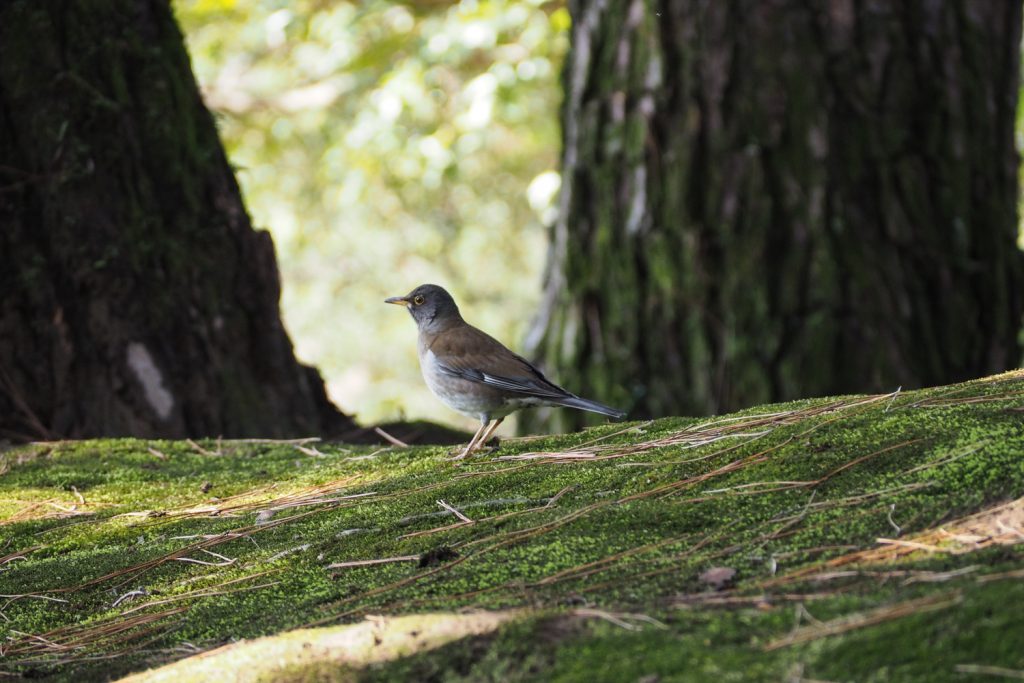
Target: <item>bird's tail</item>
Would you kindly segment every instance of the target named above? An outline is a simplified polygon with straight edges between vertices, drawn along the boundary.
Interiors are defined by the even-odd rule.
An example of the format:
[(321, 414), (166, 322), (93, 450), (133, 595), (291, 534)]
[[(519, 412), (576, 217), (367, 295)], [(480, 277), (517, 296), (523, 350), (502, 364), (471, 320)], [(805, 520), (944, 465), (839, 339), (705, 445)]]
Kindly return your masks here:
[(595, 401), (574, 396), (570, 396), (551, 402), (561, 406), (579, 409), (605, 415), (615, 419), (621, 419), (626, 416), (626, 412), (604, 405)]

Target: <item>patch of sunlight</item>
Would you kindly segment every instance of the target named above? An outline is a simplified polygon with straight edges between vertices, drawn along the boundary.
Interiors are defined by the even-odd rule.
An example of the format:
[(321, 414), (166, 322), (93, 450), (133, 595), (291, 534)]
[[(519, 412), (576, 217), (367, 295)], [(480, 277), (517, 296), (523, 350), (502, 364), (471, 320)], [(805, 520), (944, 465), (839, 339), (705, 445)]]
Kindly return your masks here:
[(468, 319), (518, 351), (539, 303), (549, 224), (554, 220), (559, 148), (560, 67), (568, 45), (569, 13), (536, 0), (504, 0), (404, 6), (381, 0), (356, 3), (202, 0), (174, 0), (173, 7), (186, 36), (193, 67), (236, 173), (255, 227), (272, 233), (282, 277), (281, 313), (300, 360), (318, 367), (326, 381), (329, 396), (341, 409), (365, 423), (427, 418), (471, 430), (477, 426), (435, 400), (421, 379), (416, 352), (416, 330), (409, 318), (382, 301), (428, 281), (447, 287)]
[[(923, 555), (946, 554), (958, 555), (978, 551), (994, 545), (1013, 545), (1024, 543), (1024, 497), (991, 507), (960, 519), (950, 521), (937, 528), (931, 529), (900, 538), (879, 538), (877, 547), (840, 556), (829, 561), (828, 567), (878, 563), (889, 564), (902, 559), (918, 560)], [(967, 455), (975, 451), (967, 451), (958, 455)]]
[(346, 680), (346, 670), (358, 669), (374, 663), (393, 660), (436, 648), (458, 639), (490, 633), (503, 624), (523, 615), (523, 611), (481, 612), (464, 614), (438, 613), (395, 617), (373, 616), (358, 624), (312, 629), (301, 629), (272, 636), (232, 643), (159, 668), (131, 675), (121, 682), (143, 683), (203, 681), (279, 681), (320, 680), (329, 673), (329, 680)]

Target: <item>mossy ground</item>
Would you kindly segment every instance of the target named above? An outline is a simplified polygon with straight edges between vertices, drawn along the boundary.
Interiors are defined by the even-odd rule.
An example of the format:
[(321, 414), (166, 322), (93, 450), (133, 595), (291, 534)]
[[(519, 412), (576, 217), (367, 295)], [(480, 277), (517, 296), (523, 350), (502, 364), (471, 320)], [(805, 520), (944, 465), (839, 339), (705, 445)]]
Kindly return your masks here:
[[(357, 665), (318, 661), (282, 666), (257, 659), (232, 671), (248, 679), (510, 681), (796, 680), (903, 681), (968, 680), (1000, 670), (1024, 670), (1024, 545), (1024, 532), (1011, 515), (993, 522), (991, 535), (957, 533), (958, 519), (1024, 496), (1024, 373), (1016, 372), (959, 385), (879, 397), (826, 398), (755, 408), (732, 416), (599, 426), (578, 434), (503, 443), (499, 452), (455, 463), (441, 447), (371, 449), (319, 443), (111, 440), (38, 444), (9, 449), (0, 458), (0, 569), (2, 669), (14, 674), (68, 680), (115, 678), (244, 639), (300, 628), (362, 623), (367, 615), (456, 614), (467, 609), (516, 610), (517, 617), (492, 631)], [(715, 566), (736, 570), (735, 580), (716, 589), (700, 576)], [(913, 540), (944, 526), (950, 530), (943, 543)], [(464, 523), (437, 501), (443, 500), (473, 521)], [(359, 560), (392, 560), (375, 564), (329, 567)]]

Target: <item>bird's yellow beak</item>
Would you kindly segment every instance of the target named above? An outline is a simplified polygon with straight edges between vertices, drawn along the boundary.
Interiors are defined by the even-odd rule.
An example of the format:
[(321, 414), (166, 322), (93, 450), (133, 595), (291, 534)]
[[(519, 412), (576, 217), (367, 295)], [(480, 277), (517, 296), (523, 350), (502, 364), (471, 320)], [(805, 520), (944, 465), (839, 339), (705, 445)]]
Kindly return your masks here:
[(404, 297), (392, 297), (385, 300), (385, 303), (393, 304), (406, 306), (410, 302)]

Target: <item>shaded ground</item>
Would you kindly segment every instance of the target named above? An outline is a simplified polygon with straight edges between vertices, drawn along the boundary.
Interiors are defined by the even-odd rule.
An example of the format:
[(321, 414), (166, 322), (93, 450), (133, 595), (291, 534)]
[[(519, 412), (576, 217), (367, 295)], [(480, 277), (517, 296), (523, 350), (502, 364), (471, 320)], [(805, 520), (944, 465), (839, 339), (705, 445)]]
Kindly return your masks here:
[[(562, 437), (505, 442), (496, 454), (453, 464), (442, 447), (375, 449), (309, 442), (147, 442), (134, 440), (39, 444), (9, 450), (0, 457), (0, 634), (4, 672), (69, 680), (112, 678), (192, 657), (157, 677), (181, 681), (231, 669), (239, 680), (663, 681), (724, 680), (965, 681), (1024, 674), (1024, 469), (1024, 373), (1018, 372), (956, 386), (881, 396), (821, 399), (761, 407), (725, 417), (609, 425)], [(248, 646), (231, 643), (299, 628), (315, 629)]]

